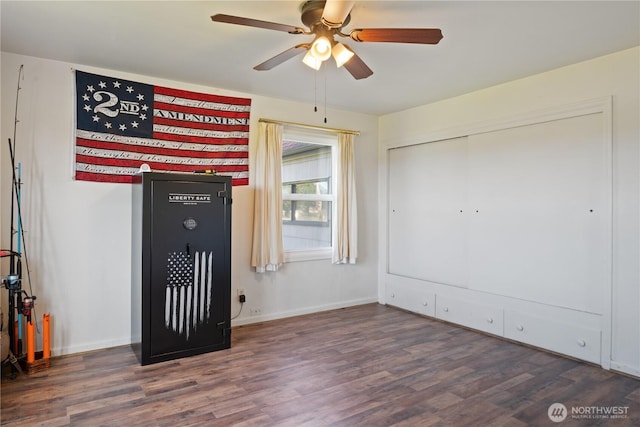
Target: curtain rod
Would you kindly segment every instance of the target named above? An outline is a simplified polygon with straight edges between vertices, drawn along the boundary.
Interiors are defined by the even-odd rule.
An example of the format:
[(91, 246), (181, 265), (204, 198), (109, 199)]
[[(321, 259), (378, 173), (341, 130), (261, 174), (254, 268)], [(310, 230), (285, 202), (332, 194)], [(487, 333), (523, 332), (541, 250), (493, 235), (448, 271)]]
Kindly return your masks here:
[(294, 127), (310, 129), (326, 131), (344, 133), (356, 135), (360, 135), (360, 131), (327, 127), (312, 125), (276, 120), (264, 118), (260, 118), (259, 122), (280, 124)]

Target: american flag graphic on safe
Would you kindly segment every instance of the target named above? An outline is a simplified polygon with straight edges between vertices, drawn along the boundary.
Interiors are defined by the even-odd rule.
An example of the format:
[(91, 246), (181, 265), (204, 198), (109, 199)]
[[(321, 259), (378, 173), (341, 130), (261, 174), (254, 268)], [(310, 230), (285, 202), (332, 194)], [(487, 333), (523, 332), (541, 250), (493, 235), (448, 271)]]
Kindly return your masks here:
[(183, 336), (188, 340), (191, 332), (196, 331), (200, 325), (208, 323), (211, 317), (211, 307), (213, 283), (213, 252), (208, 253), (204, 252), (196, 252), (193, 258), (186, 252), (172, 252), (168, 254), (167, 265), (167, 278), (165, 292), (165, 327), (170, 330)]
[(76, 71), (76, 161), (75, 176), (77, 180), (130, 183), (142, 164), (148, 164), (152, 170), (163, 172), (189, 172), (213, 170), (218, 174), (232, 176), (233, 185), (248, 185), (248, 142), (251, 99), (205, 94), (151, 85), (78, 71)]

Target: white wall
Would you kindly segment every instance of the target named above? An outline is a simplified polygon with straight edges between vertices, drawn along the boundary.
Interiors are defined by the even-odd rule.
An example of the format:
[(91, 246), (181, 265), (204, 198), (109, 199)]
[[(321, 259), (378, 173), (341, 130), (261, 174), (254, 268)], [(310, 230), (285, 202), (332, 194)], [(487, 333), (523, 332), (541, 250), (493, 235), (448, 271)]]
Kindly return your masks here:
[[(440, 135), (444, 138), (459, 136), (456, 130), (546, 109), (556, 108), (592, 99), (612, 96), (613, 106), (613, 284), (611, 329), (611, 368), (640, 376), (640, 233), (640, 47), (631, 49), (439, 102), (380, 117), (380, 189), (384, 191), (386, 149), (390, 147), (422, 142), (426, 139), (436, 140), (435, 136)], [(386, 266), (385, 237), (380, 238), (380, 271), (379, 296), (381, 301), (385, 301), (385, 282)], [(381, 192), (379, 236), (386, 236), (385, 194)]]
[[(356, 145), (360, 223), (359, 264), (332, 266), (328, 260), (292, 263), (276, 274), (256, 275), (249, 267), (253, 202), (251, 186), (234, 187), (233, 222), (233, 288), (244, 288), (248, 302), (235, 325), (381, 299), (384, 303), (384, 281), (377, 278), (384, 277), (386, 262), (383, 257), (386, 233), (383, 204), (379, 203), (379, 181), (385, 178), (375, 167), (384, 168), (378, 159), (386, 146), (420, 140), (426, 135), (452, 135), (454, 128), (613, 95), (613, 230), (612, 367), (640, 376), (640, 100), (640, 48), (636, 48), (483, 90), (379, 118), (329, 109), (329, 126), (361, 130)], [(125, 185), (73, 181), (73, 64), (1, 53), (0, 230), (2, 248), (8, 246), (10, 183), (7, 138), (12, 137), (17, 77), (20, 64), (25, 64), (18, 114), (17, 159), (23, 165), (25, 229), (38, 316), (50, 311), (52, 318), (53, 355), (57, 355), (129, 343), (130, 337), (130, 188)], [(257, 120), (262, 117), (314, 124), (322, 124), (310, 105), (87, 67), (77, 67), (83, 70), (182, 89), (253, 98), (250, 149), (255, 149)], [(250, 308), (261, 308), (261, 315), (250, 316)], [(231, 313), (236, 313), (240, 306), (233, 300)], [(6, 272), (6, 260), (2, 262), (2, 273)], [(6, 291), (1, 294), (5, 305)]]
[[(72, 68), (126, 78), (131, 80), (201, 92), (252, 98), (250, 145), (250, 162), (256, 145), (258, 119), (262, 117), (281, 120), (321, 125), (324, 117), (313, 113), (313, 106), (247, 94), (24, 56), (2, 53), (1, 60), (2, 117), (1, 180), (1, 247), (9, 246), (10, 171), (6, 139), (13, 135), (16, 84), (20, 65), (24, 63), (24, 79), (21, 83), (18, 114), (20, 122), (17, 129), (17, 161), (22, 163), (24, 199), (23, 211), (33, 291), (37, 296), (37, 316), (51, 312), (53, 354), (58, 355), (130, 343), (130, 287), (131, 191), (129, 185), (73, 181), (73, 140), (74, 82)], [(235, 325), (375, 301), (377, 297), (377, 163), (377, 117), (328, 109), (328, 126), (360, 130), (356, 143), (359, 213), (359, 259), (356, 265), (332, 265), (329, 260), (289, 263), (280, 272), (258, 275), (249, 268), (253, 209), (252, 185), (233, 188), (232, 247), (232, 296), (238, 288), (244, 289), (248, 301)], [(232, 315), (239, 311), (235, 296), (232, 300)], [(260, 310), (260, 314), (251, 315), (251, 308)], [(2, 262), (3, 274), (8, 264)]]

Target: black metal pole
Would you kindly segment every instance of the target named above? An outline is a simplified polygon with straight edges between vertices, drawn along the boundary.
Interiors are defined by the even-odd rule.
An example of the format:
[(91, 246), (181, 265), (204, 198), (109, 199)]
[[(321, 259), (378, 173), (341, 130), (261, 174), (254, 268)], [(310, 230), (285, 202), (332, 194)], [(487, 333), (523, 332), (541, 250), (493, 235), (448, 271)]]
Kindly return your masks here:
[[(11, 263), (15, 274), (18, 274), (21, 282), (22, 276), (22, 268), (18, 269), (17, 273), (16, 272), (14, 264), (21, 262), (21, 258), (24, 254), (25, 265), (30, 294), (32, 295), (33, 291), (31, 287), (31, 282), (28, 255), (26, 241), (24, 237), (24, 226), (20, 227), (22, 246), (22, 254), (19, 254), (12, 251)], [(16, 195), (19, 193), (17, 175), (16, 177), (15, 154), (11, 144), (11, 139), (9, 139), (10, 158), (12, 169), (12, 178), (13, 186)], [(20, 224), (24, 224), (21, 212), (21, 204), (18, 202), (16, 203), (18, 219)], [(12, 199), (12, 206), (14, 202)]]
[[(18, 81), (16, 93), (16, 100), (14, 116), (14, 124), (13, 147), (9, 139), (9, 147), (11, 154), (11, 164), (13, 172), (14, 185), (12, 185), (11, 192), (10, 230), (10, 251), (13, 253), (14, 232), (18, 232), (14, 228), (14, 197), (17, 197), (18, 188), (15, 182), (15, 164), (14, 157), (15, 149), (18, 118), (17, 119), (18, 111), (18, 105), (20, 86), (20, 82), (24, 65), (21, 63), (19, 70)], [(10, 259), (10, 273), (11, 275), (15, 274), (15, 257), (12, 255)]]
[[(14, 121), (14, 141), (13, 146), (10, 138), (8, 141), (12, 173), (11, 205), (10, 222), (10, 264), (9, 273), (10, 277), (7, 281), (9, 301), (8, 300), (9, 316), (9, 336), (10, 342), (9, 347), (14, 355), (20, 354), (15, 333), (16, 295), (16, 290), (20, 296), (22, 271), (20, 267), (16, 278), (16, 267), (20, 260), (20, 254), (16, 254), (13, 250), (14, 232), (14, 203), (19, 191), (16, 179), (15, 162), (15, 147), (18, 109), (18, 105), (20, 86), (20, 80), (22, 76), (23, 65), (21, 65), (19, 70)], [(17, 210), (19, 221), (22, 221), (19, 202), (17, 205)], [(14, 378), (16, 369), (13, 363), (11, 369)]]

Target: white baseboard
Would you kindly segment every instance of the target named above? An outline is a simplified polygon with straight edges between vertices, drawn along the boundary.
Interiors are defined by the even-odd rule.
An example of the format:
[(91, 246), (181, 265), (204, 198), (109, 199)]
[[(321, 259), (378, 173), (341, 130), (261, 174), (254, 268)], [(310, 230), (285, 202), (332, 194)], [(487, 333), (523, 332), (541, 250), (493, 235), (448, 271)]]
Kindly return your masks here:
[(378, 297), (372, 297), (370, 298), (365, 298), (324, 305), (308, 307), (300, 309), (291, 310), (273, 313), (264, 314), (256, 316), (245, 317), (232, 321), (232, 326), (239, 326), (284, 318), (331, 310), (378, 302)]
[[(239, 326), (301, 315), (366, 304), (378, 302), (377, 297), (371, 297), (318, 306), (314, 306), (298, 309), (274, 313), (270, 313), (257, 316), (246, 317), (232, 321), (232, 326)], [(64, 346), (52, 348), (51, 352), (52, 356), (59, 356), (85, 352), (90, 351), (131, 344), (131, 337), (122, 337), (124, 338), (84, 343), (80, 345)]]
[(610, 365), (610, 369), (616, 371), (626, 374), (634, 376), (640, 378), (640, 368), (631, 366), (613, 361), (611, 361)]
[(57, 347), (51, 348), (51, 355), (55, 357), (56, 356), (68, 355), (90, 351), (131, 344), (131, 340), (129, 336), (124, 338), (92, 342), (79, 345)]

